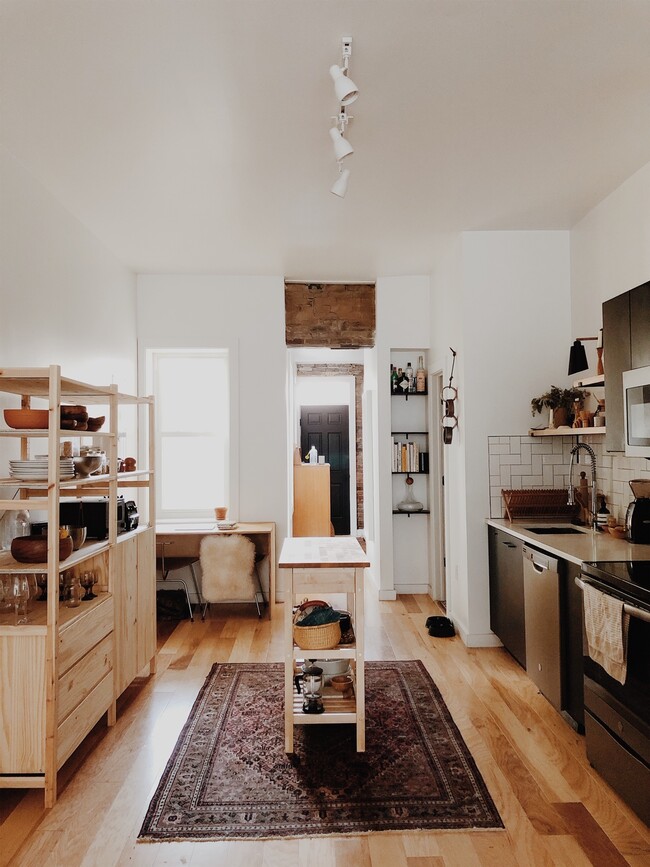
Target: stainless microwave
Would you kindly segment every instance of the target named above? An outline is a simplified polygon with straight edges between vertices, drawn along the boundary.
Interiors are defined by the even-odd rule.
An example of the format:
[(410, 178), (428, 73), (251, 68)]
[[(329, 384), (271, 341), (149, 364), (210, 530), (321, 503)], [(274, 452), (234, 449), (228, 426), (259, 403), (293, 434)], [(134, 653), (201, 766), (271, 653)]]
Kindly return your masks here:
[(623, 372), (624, 408), (625, 440), (625, 454), (629, 456), (638, 456), (650, 458), (650, 366)]

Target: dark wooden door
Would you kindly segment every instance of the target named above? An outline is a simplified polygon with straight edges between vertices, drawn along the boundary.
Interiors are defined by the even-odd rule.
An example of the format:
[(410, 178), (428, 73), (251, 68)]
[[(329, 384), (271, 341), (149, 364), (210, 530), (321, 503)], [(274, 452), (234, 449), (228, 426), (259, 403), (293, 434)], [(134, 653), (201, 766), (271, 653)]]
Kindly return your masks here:
[(326, 461), (330, 466), (330, 483), (331, 519), (336, 535), (350, 535), (350, 502), (349, 412), (348, 406), (340, 406), (302, 406), (300, 415), (302, 456), (306, 457), (312, 445), (316, 447), (319, 456), (324, 456)]

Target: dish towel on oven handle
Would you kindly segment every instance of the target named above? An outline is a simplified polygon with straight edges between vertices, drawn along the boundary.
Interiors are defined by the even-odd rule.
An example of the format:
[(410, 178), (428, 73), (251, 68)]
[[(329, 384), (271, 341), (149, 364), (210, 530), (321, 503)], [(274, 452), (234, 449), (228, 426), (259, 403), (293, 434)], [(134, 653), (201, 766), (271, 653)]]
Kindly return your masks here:
[(583, 589), (583, 600), (588, 651), (590, 658), (600, 665), (609, 675), (621, 684), (625, 683), (627, 671), (627, 643), (629, 623), (629, 615), (624, 612), (624, 602), (601, 592), (592, 586), (585, 585)]

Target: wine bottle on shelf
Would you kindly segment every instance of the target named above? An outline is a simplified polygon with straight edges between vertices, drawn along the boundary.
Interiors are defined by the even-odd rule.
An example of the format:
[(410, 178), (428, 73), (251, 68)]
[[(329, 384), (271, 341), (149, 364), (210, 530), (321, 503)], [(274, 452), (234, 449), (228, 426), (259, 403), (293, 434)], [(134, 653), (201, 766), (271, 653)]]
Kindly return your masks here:
[(416, 392), (421, 394), (426, 393), (426, 372), (424, 368), (424, 363), (423, 356), (419, 356), (418, 361), (418, 365), (416, 373)]
[(395, 366), (391, 364), (391, 394), (398, 394), (398, 375)]
[(413, 369), (409, 360), (406, 369), (406, 374), (408, 381), (408, 393), (415, 393), (415, 378)]

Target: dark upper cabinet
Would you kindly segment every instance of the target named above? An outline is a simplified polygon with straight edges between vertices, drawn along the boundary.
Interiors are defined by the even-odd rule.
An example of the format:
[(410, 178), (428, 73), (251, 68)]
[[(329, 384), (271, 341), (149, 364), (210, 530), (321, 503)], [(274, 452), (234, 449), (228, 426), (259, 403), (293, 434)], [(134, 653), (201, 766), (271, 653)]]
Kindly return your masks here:
[(625, 452), (624, 428), (624, 399), (622, 375), (624, 371), (650, 365), (650, 281), (603, 303), (603, 355), (605, 379), (606, 425), (605, 447), (608, 452)]
[(622, 381), (622, 372), (631, 368), (630, 292), (626, 292), (603, 303), (603, 359), (605, 379), (605, 400), (606, 424), (605, 445), (608, 452), (624, 452), (623, 386)]
[(650, 366), (650, 281), (637, 287), (630, 292), (630, 332), (631, 368)]

